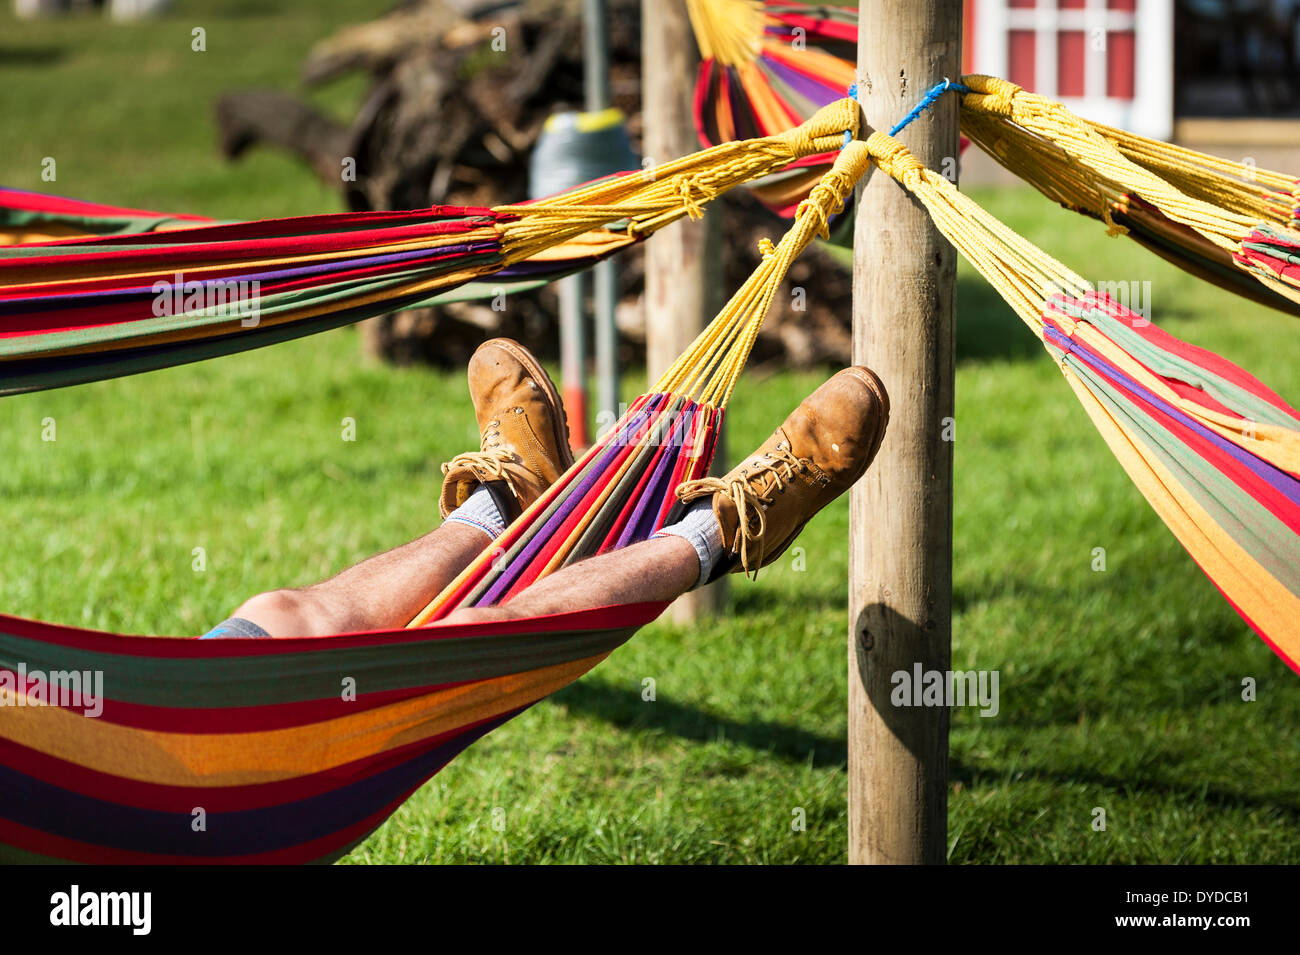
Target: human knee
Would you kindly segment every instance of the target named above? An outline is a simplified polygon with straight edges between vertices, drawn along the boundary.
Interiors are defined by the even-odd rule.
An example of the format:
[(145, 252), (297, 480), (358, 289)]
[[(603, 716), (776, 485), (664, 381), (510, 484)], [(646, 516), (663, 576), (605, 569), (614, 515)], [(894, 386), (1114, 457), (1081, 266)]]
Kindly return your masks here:
[(251, 621), (273, 636), (314, 636), (331, 632), (330, 625), (318, 601), (307, 591), (288, 589), (282, 589), (259, 594), (247, 600), (232, 615)]

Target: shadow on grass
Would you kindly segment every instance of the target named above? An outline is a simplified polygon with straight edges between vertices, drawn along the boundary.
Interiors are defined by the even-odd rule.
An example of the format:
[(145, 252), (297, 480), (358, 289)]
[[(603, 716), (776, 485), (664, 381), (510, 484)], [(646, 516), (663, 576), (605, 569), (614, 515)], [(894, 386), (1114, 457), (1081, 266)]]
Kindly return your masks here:
[(622, 687), (616, 689), (598, 680), (588, 678), (567, 687), (552, 698), (574, 713), (596, 718), (623, 729), (658, 730), (688, 741), (707, 743), (727, 739), (756, 751), (768, 753), (784, 761), (822, 768), (833, 768), (845, 765), (848, 741), (843, 737), (825, 736), (796, 727), (768, 721), (741, 722), (709, 713), (696, 707), (663, 699), (648, 704)]
[[(694, 706), (661, 699), (649, 706), (623, 688), (616, 688), (589, 677), (564, 689), (552, 698), (573, 713), (595, 718), (621, 729), (659, 731), (690, 742), (709, 743), (725, 739), (789, 763), (809, 765), (819, 769), (841, 769), (847, 764), (847, 738), (820, 734), (796, 727), (763, 720), (744, 722), (718, 716)], [(1095, 786), (1121, 793), (1141, 793), (1167, 795), (1221, 809), (1273, 809), (1293, 823), (1300, 823), (1300, 796), (1260, 796), (1228, 787), (1189, 780), (1185, 782), (1145, 776), (1107, 774), (1094, 770), (1063, 771), (1027, 766), (1022, 761), (1015, 766), (1016, 781), (1037, 781), (1060, 787), (1075, 785)], [(959, 752), (949, 754), (949, 784), (959, 783), (970, 789), (1005, 785), (1008, 773), (982, 762), (978, 767), (965, 761)], [(898, 720), (899, 710), (885, 705), (886, 719), (913, 750), (919, 741), (910, 739), (911, 722)], [(1044, 721), (1061, 725), (1074, 725), (1074, 712)]]
[(1044, 353), (1040, 342), (992, 287), (981, 277), (961, 277), (957, 284), (955, 335), (956, 359), (958, 363), (999, 360), (1018, 361), (1041, 358)]
[(66, 58), (67, 52), (64, 48), (49, 45), (41, 46), (20, 46), (0, 45), (0, 67), (11, 66), (45, 66), (52, 65)]
[(787, 621), (794, 618), (794, 611), (809, 613), (820, 613), (829, 609), (847, 612), (847, 584), (836, 591), (814, 590), (807, 589), (792, 591), (783, 588), (746, 586), (749, 581), (738, 581), (731, 591), (731, 604), (725, 616), (739, 616), (780, 612)]
[[(1036, 781), (1062, 787), (1081, 784), (1100, 787), (1122, 794), (1137, 792), (1174, 796), (1193, 804), (1202, 804), (1225, 810), (1271, 809), (1295, 823), (1300, 823), (1300, 800), (1293, 796), (1276, 798), (1259, 796), (1230, 788), (1189, 781), (1184, 783), (1148, 777), (1122, 776), (1087, 770), (1072, 772), (1027, 768), (1018, 763), (1015, 775), (1017, 781)], [(965, 764), (960, 757), (951, 757), (949, 763), (949, 784), (959, 783), (972, 789), (1006, 784), (1006, 775), (984, 765), (977, 769)]]

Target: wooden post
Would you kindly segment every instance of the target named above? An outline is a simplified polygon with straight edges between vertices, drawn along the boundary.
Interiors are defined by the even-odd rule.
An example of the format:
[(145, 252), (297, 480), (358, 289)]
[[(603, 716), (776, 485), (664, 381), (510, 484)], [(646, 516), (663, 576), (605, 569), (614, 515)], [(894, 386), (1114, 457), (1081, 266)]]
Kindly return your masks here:
[[(648, 376), (652, 383), (691, 342), (719, 310), (724, 300), (721, 287), (720, 228), (717, 209), (709, 209), (702, 220), (680, 222), (659, 231), (645, 246), (645, 297)], [(692, 120), (691, 95), (698, 63), (698, 54), (683, 2), (642, 0), (642, 76), (643, 156), (658, 164), (700, 149)], [(699, 614), (716, 611), (725, 601), (725, 580), (680, 597), (669, 611), (674, 620), (687, 623)], [(714, 470), (725, 463), (725, 443), (720, 440)]]
[[(876, 170), (859, 186), (854, 244), (854, 360), (876, 369), (891, 397), (891, 421), (878, 459), (851, 495), (849, 612), (848, 777), (849, 863), (943, 863), (946, 859), (948, 708), (891, 705), (894, 672), (948, 671), (951, 651), (952, 496), (955, 250), (943, 239), (922, 207), (891, 179)], [(960, 75), (963, 0), (860, 0), (857, 84), (865, 119), (871, 129), (889, 129), (937, 82)], [(923, 164), (944, 172), (954, 169), (958, 150), (958, 100), (953, 93), (899, 135)]]

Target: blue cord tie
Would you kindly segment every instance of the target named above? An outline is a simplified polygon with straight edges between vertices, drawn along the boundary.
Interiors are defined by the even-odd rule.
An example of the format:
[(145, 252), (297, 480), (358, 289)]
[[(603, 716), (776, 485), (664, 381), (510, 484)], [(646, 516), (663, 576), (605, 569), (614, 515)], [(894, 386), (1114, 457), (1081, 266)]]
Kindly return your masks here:
[[(961, 93), (967, 93), (971, 92), (970, 88), (960, 83), (955, 83), (946, 78), (942, 83), (935, 84), (925, 95), (920, 102), (889, 131), (889, 136), (895, 136), (922, 114), (926, 110), (931, 108), (943, 94), (951, 90)], [(856, 82), (847, 89), (847, 97), (857, 100), (857, 86)], [(843, 146), (847, 146), (853, 140), (850, 132), (845, 130)]]

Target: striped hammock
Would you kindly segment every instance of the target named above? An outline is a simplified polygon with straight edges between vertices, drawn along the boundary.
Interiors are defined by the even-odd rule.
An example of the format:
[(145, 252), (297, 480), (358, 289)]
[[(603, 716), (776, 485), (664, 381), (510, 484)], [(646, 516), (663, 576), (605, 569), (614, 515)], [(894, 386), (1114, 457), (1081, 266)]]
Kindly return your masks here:
[(895, 139), (877, 131), (865, 142), (873, 160), (924, 204), (938, 228), (1006, 300), (1044, 344), (1113, 453), (1157, 513), (1238, 613), (1292, 669), (1300, 673), (1300, 413), (1251, 375), (1214, 354), (1179, 341), (1108, 296), (1100, 295), (1082, 278), (995, 219), (936, 172), (926, 169)]
[[(694, 117), (701, 142), (709, 146), (739, 139), (773, 135), (798, 124), (824, 106), (843, 98), (853, 81), (857, 36), (856, 11), (837, 7), (744, 0), (687, 0), (687, 9), (702, 57), (694, 95)], [(834, 151), (808, 157), (750, 187), (751, 193), (787, 218), (834, 160)]]
[(1233, 292), (1300, 316), (1300, 275), (1294, 264), (1300, 256), (1300, 231), (1295, 230), (1300, 183), (1293, 177), (1214, 157), (1084, 120), (1059, 104), (995, 77), (967, 76), (961, 81), (971, 91), (962, 96), (962, 131), (1006, 168), (1064, 206), (1107, 223), (1113, 234), (1125, 234), (1187, 271)]
[[(626, 416), (404, 630), (308, 639), (225, 642), (125, 637), (0, 617), (0, 773), (0, 851), (10, 860), (251, 862), (328, 860), (347, 851), (420, 784), (474, 739), (588, 670), (663, 608), (656, 605), (615, 607), (506, 624), (463, 626), (438, 623), (456, 607), (495, 603), (568, 563), (643, 539), (672, 519), (676, 483), (705, 472), (721, 416), (760, 323), (793, 256), (825, 228), (871, 160), (923, 202), (936, 223), (1039, 336), (1118, 459), (1162, 518), (1239, 613), (1294, 670), (1300, 666), (1300, 413), (1240, 368), (1172, 338), (1105, 296), (993, 218), (883, 132), (843, 148), (783, 239), (690, 349)], [(730, 154), (725, 178), (715, 168), (661, 181), (667, 195), (640, 190), (610, 198), (602, 183), (538, 206), (500, 210), (517, 260), (620, 217), (647, 231), (733, 184), (780, 163)], [(102, 711), (93, 716), (58, 702), (74, 671), (104, 673)], [(781, 153), (781, 163), (828, 149), (828, 132)], [(837, 123), (854, 129), (857, 111), (846, 100)], [(339, 690), (352, 680), (358, 699), (345, 703)]]
[[(768, 308), (793, 259), (827, 224), (865, 168), (865, 154), (847, 153), (814, 191), (786, 235), (697, 340), (621, 420), (404, 629), (313, 638), (223, 640), (163, 639), (102, 633), (0, 616), (0, 862), (191, 863), (294, 863), (336, 860), (382, 823), (412, 792), (473, 741), (587, 672), (665, 608), (661, 603), (620, 606), (500, 623), (463, 625), (438, 622), (455, 608), (497, 603), (562, 566), (640, 541), (677, 518), (676, 486), (708, 472), (723, 412)], [(94, 686), (102, 674), (102, 697), (71, 696)]]
[[(1300, 316), (1300, 219), (1300, 182), (1295, 177), (1179, 147), (1077, 117), (1060, 104), (991, 76), (966, 76), (960, 82), (972, 90), (962, 98), (961, 124), (963, 149), (970, 140), (1019, 177), (1068, 208), (1104, 221), (1113, 233), (1126, 235), (1187, 272), (1262, 304)], [(703, 60), (694, 94), (696, 123), (702, 142), (716, 144), (760, 131), (767, 135), (797, 123), (827, 102), (840, 97), (855, 81), (857, 9), (752, 0), (688, 0), (688, 10)], [(830, 158), (814, 156), (752, 186), (750, 190), (780, 214), (789, 215)], [(851, 245), (852, 227), (846, 216), (833, 235), (838, 244)]]
[[(490, 209), (438, 207), (414, 211), (345, 213), (237, 223), (198, 222), (8, 191), (6, 221), (80, 232), (55, 241), (0, 246), (0, 395), (74, 384), (162, 368), (280, 342), (396, 310), (458, 298), (498, 296), (581, 269), (683, 217), (699, 215), (699, 207), (729, 189), (836, 146), (847, 129), (856, 129), (856, 107), (843, 101), (820, 112), (803, 125), (769, 137), (718, 146), (648, 170), (610, 177), (541, 201)], [(157, 231), (121, 231), (151, 222)]]

